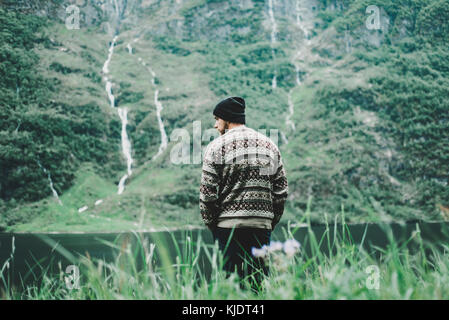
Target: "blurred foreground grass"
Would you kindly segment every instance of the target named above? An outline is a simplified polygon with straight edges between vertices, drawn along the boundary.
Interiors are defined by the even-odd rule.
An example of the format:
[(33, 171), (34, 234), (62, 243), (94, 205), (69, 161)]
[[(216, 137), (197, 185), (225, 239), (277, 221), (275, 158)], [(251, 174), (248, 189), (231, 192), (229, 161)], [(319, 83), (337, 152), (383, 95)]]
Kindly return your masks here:
[[(86, 256), (74, 257), (62, 248), (58, 249), (80, 269), (80, 288), (70, 290), (64, 280), (67, 275), (59, 264), (59, 275), (49, 274), (48, 269), (42, 268), (38, 284), (28, 285), (19, 289), (10, 286), (7, 275), (9, 266), (8, 260), (2, 267), (0, 277), (1, 299), (220, 299), (369, 299), (449, 299), (449, 247), (443, 243), (430, 244), (423, 241), (418, 227), (409, 239), (398, 241), (392, 237), (391, 227), (385, 225), (385, 233), (390, 242), (385, 248), (366, 246), (354, 243), (343, 216), (342, 223), (332, 225), (326, 224), (326, 232), (318, 240), (312, 230), (308, 214), (305, 219), (308, 225), (308, 235), (297, 254), (288, 256), (282, 251), (271, 253), (267, 258), (271, 273), (263, 279), (259, 295), (249, 289), (249, 277), (240, 281), (236, 273), (227, 278), (222, 270), (223, 258), (216, 244), (209, 244), (203, 241), (200, 234), (194, 239), (191, 232), (186, 232), (184, 239), (179, 242), (172, 236), (173, 245), (177, 251), (175, 256), (169, 254), (167, 242), (154, 239), (151, 244), (142, 233), (133, 232), (131, 238), (121, 243), (108, 243), (118, 251), (114, 261), (96, 260)], [(299, 227), (288, 226), (282, 230), (286, 239), (293, 239)], [(330, 250), (326, 254), (323, 248), (324, 243)]]

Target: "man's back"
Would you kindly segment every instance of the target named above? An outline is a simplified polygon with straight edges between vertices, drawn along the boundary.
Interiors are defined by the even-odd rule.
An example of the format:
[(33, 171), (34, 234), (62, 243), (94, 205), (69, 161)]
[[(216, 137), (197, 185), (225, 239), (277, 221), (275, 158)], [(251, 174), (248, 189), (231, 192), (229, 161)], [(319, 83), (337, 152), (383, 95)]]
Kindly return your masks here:
[(264, 135), (248, 127), (241, 125), (230, 130), (210, 143), (206, 150), (204, 157), (200, 191), (200, 209), (204, 221), (209, 228), (219, 227), (223, 228), (244, 227), (262, 228), (271, 230), (279, 221), (282, 215), (288, 191), (288, 186), (284, 168), (279, 150), (273, 141)]

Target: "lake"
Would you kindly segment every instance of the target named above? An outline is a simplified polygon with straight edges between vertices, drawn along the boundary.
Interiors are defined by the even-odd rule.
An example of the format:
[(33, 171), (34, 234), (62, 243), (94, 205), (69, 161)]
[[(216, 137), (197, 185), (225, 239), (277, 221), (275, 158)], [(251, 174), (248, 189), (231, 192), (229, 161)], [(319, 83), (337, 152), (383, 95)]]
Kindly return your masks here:
[[(114, 261), (118, 254), (123, 251), (127, 244), (135, 249), (139, 234), (148, 243), (156, 243), (155, 252), (158, 257), (165, 256), (171, 263), (175, 263), (178, 250), (183, 250), (187, 237), (195, 244), (199, 239), (208, 246), (213, 247), (213, 239), (210, 231), (205, 229), (134, 233), (132, 232), (111, 233), (0, 233), (0, 270), (11, 255), (13, 242), (15, 249), (13, 257), (9, 262), (9, 268), (4, 268), (4, 273), (8, 274), (12, 285), (20, 287), (22, 282), (26, 284), (32, 283), (42, 275), (43, 270), (47, 270), (47, 274), (59, 275), (59, 266), (63, 271), (70, 265), (75, 264), (79, 255), (88, 256), (92, 259), (102, 259), (108, 262)], [(406, 244), (411, 250), (415, 250), (420, 244), (415, 240), (408, 241), (416, 230), (420, 230), (421, 236), (425, 244), (439, 245), (448, 243), (449, 237), (449, 222), (438, 223), (414, 222), (403, 224), (366, 224), (348, 225), (344, 228), (340, 225), (331, 225), (327, 228), (323, 225), (290, 227), (294, 237), (302, 246), (303, 254), (311, 255), (310, 243), (312, 235), (319, 241), (323, 238), (320, 248), (321, 252), (328, 254), (334, 237), (344, 237), (357, 245), (362, 245), (367, 251), (372, 251), (374, 247), (384, 248), (390, 243), (390, 239), (399, 244)], [(203, 250), (200, 255), (200, 265), (206, 274), (210, 274), (211, 266)], [(287, 237), (284, 229), (277, 227), (272, 236), (272, 240), (284, 241)]]

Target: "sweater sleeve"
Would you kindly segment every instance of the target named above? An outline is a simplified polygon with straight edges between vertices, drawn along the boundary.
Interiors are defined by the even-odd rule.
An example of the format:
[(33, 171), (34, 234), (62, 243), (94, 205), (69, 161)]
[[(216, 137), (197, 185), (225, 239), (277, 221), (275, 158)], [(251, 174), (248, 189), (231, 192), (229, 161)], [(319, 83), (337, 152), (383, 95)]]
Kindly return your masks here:
[(286, 176), (286, 172), (283, 164), (281, 158), (279, 161), (279, 165), (275, 174), (273, 178), (273, 189), (272, 193), (273, 199), (273, 209), (274, 217), (272, 223), (272, 228), (273, 230), (280, 220), (283, 214), (284, 210), (285, 203), (287, 199), (288, 193), (288, 182)]
[(206, 151), (203, 162), (201, 179), (200, 186), (200, 199), (199, 203), (200, 211), (202, 218), (206, 226), (211, 229), (216, 226), (219, 212), (217, 204), (219, 188), (219, 173), (218, 166), (209, 155), (211, 154)]

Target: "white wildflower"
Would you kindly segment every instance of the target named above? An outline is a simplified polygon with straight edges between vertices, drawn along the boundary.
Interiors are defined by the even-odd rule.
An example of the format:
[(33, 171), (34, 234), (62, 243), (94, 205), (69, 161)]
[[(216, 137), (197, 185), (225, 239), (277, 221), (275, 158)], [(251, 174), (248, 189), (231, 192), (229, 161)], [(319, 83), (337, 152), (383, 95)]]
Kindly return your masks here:
[(294, 239), (288, 239), (290, 240), (286, 240), (283, 247), (284, 251), (288, 257), (292, 257), (295, 253), (299, 252), (300, 248), (300, 243)]
[(257, 258), (262, 258), (266, 256), (268, 249), (268, 248), (265, 244), (263, 247), (259, 249), (260, 248), (252, 247), (252, 255)]
[(283, 243), (279, 241), (272, 241), (270, 244), (269, 248), (268, 246), (268, 251), (270, 252), (281, 251), (283, 248)]

